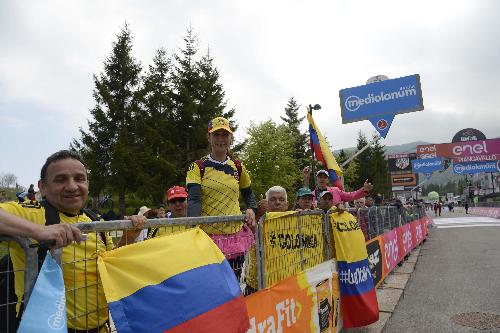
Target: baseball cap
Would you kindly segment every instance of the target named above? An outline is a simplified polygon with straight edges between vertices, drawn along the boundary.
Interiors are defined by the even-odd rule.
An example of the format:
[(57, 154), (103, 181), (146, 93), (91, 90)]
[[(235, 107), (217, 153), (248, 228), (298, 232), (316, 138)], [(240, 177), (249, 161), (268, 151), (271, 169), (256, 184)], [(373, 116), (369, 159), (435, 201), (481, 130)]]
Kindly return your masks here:
[(316, 177), (321, 174), (326, 174), (324, 175), (329, 176), (329, 174), (327, 170), (322, 169), (318, 171), (317, 170)]
[(230, 127), (229, 122), (226, 118), (222, 117), (217, 117), (213, 119), (208, 123), (208, 133), (211, 133), (217, 130), (222, 129), (227, 131), (231, 133), (233, 133)]
[(324, 195), (329, 194), (333, 199), (333, 194), (330, 192), (326, 190), (327, 191), (322, 191), (320, 194), (320, 198), (323, 198)]
[(309, 196), (313, 196), (313, 194), (310, 189), (306, 187), (303, 187), (299, 189), (297, 193), (297, 197)]
[(181, 186), (173, 186), (167, 190), (165, 194), (167, 198), (167, 200), (171, 200), (175, 198), (187, 198), (188, 196), (187, 192), (185, 188)]

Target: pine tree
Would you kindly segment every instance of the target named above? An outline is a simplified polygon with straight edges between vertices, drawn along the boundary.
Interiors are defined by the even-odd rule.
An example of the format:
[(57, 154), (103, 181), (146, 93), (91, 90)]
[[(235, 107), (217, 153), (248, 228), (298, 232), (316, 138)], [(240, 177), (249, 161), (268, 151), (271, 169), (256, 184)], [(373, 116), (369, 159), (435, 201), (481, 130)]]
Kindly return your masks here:
[(389, 177), (388, 164), (385, 158), (385, 146), (381, 144), (379, 135), (378, 137), (374, 137), (374, 142), (371, 147), (371, 172), (372, 174), (370, 178), (368, 178), (374, 186), (374, 193), (379, 193), (384, 194), (385, 198), (389, 196)]
[(341, 149), (337, 156), (336, 155), (336, 160), (339, 166), (343, 163), (348, 159), (348, 157), (344, 150), (345, 149)]
[(136, 189), (136, 174), (139, 169), (138, 156), (139, 151), (136, 144), (136, 139), (139, 134), (136, 127), (138, 108), (137, 93), (140, 79), (141, 65), (131, 54), (132, 48), (132, 36), (127, 24), (125, 26), (117, 36), (117, 40), (113, 42), (111, 55), (104, 62), (104, 72), (99, 75), (94, 75), (95, 88), (93, 94), (96, 104), (94, 108), (90, 111), (93, 119), (88, 121), (89, 131), (79, 129), (82, 136), (80, 144), (75, 139), (73, 146), (81, 151), (86, 158), (86, 162), (89, 169), (90, 181), (97, 180), (97, 186), (99, 190), (105, 187), (110, 187), (118, 192), (119, 214), (124, 216), (125, 210), (125, 194)]
[(295, 176), (294, 185), (293, 183), (294, 190), (303, 186), (303, 176), (302, 171), (305, 166), (309, 165), (311, 161), (310, 156), (311, 153), (309, 143), (309, 137), (307, 133), (300, 130), (300, 125), (306, 117), (299, 117), (299, 112), (300, 106), (292, 96), (287, 103), (285, 110), (285, 116), (280, 116), (285, 125), (285, 129), (291, 137), (293, 144), (292, 158), (296, 167), (299, 171)]
[[(220, 82), (219, 73), (213, 63), (213, 59), (208, 51), (200, 60), (196, 60), (198, 39), (190, 27), (184, 40), (186, 44), (179, 54), (174, 55), (175, 63), (172, 77), (173, 87), (173, 116), (175, 125), (172, 138), (178, 153), (176, 160), (176, 178), (184, 180), (186, 167), (195, 159), (199, 158), (208, 151), (207, 128), (209, 121), (215, 117), (222, 116), (231, 120), (234, 114), (234, 109), (226, 111), (225, 93)], [(232, 120), (232, 126), (236, 125)]]
[(285, 108), (285, 117), (281, 116), (280, 117), (284, 122), (294, 141), (294, 146), (293, 157), (296, 162), (298, 168), (301, 170), (306, 166), (310, 164), (310, 151), (308, 133), (302, 132), (299, 128), (305, 117), (299, 117), (298, 110), (299, 112), (300, 106), (294, 98), (295, 97), (291, 97), (288, 102)]
[[(357, 189), (363, 186), (364, 183), (367, 179), (371, 181), (373, 176), (372, 169), (372, 165), (371, 158), (372, 154), (371, 152), (372, 148), (369, 147), (356, 157), (356, 161), (358, 164), (358, 178), (352, 185)], [(360, 131), (358, 134), (357, 143), (357, 151), (358, 151), (364, 148), (368, 142), (367, 138), (366, 138), (365, 134)]]
[(163, 49), (159, 49), (153, 60), (153, 65), (149, 65), (149, 70), (142, 79), (143, 83), (140, 95), (141, 99), (140, 117), (138, 117), (137, 125), (141, 133), (139, 145), (141, 149), (141, 162), (144, 167), (137, 173), (138, 181), (137, 195), (144, 199), (148, 199), (154, 203), (162, 203), (164, 190), (171, 184), (177, 181), (174, 174), (175, 168), (171, 161), (176, 152), (172, 139), (172, 132), (175, 126), (173, 119), (173, 111), (171, 73), (171, 61), (167, 56), (167, 52)]

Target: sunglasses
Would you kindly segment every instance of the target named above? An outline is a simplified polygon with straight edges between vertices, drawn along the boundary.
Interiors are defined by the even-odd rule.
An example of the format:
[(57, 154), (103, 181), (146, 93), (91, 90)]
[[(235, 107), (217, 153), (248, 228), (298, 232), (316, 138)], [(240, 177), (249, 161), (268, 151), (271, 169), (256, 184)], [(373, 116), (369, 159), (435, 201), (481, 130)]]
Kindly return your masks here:
[(168, 202), (173, 204), (180, 203), (184, 203), (186, 200), (186, 198), (175, 198), (168, 201)]

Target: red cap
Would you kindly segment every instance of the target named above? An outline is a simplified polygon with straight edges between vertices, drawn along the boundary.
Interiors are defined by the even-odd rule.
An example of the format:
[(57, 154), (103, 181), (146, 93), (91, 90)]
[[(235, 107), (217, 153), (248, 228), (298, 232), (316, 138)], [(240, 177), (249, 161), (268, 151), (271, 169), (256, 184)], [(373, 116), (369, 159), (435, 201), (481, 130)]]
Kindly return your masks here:
[(178, 186), (174, 186), (170, 188), (165, 192), (167, 199), (167, 200), (171, 200), (175, 198), (187, 198), (188, 195), (186, 190), (184, 187)]

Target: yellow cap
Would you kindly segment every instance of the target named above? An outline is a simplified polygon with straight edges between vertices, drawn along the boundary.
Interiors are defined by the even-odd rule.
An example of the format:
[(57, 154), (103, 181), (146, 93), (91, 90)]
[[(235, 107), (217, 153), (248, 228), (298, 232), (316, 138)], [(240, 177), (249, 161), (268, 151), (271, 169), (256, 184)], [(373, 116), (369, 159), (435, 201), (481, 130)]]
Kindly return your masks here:
[(209, 122), (208, 127), (208, 133), (211, 133), (217, 130), (222, 129), (227, 131), (231, 133), (233, 133), (229, 125), (229, 121), (225, 118), (221, 117), (216, 117)]

